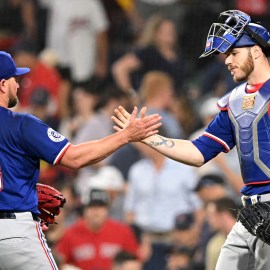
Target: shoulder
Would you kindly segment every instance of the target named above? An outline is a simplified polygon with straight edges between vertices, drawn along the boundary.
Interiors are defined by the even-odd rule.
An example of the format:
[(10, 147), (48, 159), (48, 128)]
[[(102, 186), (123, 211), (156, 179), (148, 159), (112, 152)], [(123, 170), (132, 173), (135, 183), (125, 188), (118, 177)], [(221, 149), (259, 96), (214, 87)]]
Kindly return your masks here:
[(218, 100), (217, 104), (218, 108), (222, 111), (226, 111), (228, 108), (229, 102), (231, 98), (231, 97), (235, 96), (238, 92), (243, 91), (244, 88), (245, 90), (245, 87), (246, 83), (244, 83), (236, 87), (225, 95)]

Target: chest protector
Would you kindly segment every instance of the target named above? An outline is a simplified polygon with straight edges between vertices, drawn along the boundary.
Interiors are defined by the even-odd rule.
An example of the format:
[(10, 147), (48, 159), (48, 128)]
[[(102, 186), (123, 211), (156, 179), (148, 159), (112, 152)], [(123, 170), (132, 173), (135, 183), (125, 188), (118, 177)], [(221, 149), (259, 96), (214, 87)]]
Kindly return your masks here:
[(270, 119), (268, 110), (270, 95), (270, 79), (255, 93), (246, 93), (246, 84), (243, 84), (233, 90), (229, 97), (228, 110), (229, 116), (234, 128), (235, 141), (236, 141), (243, 180), (246, 185), (253, 184), (261, 184), (270, 182)]

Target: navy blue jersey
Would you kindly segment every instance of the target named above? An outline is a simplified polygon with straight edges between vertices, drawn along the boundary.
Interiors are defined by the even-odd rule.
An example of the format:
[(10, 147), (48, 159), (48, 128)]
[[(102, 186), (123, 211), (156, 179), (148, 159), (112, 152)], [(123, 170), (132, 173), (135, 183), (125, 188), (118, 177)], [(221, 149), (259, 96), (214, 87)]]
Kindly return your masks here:
[(39, 176), (39, 166), (41, 159), (51, 164), (57, 164), (70, 144), (66, 138), (32, 115), (19, 113), (15, 113), (0, 106), (0, 177), (0, 211), (12, 211), (16, 212), (29, 211), (38, 214), (37, 205), (37, 196), (35, 187)]

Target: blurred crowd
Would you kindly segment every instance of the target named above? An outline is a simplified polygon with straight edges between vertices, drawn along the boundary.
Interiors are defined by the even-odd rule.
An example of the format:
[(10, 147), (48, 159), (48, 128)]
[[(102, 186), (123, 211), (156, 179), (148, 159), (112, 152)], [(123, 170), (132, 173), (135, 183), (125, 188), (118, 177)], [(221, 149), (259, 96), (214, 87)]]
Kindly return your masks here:
[[(74, 144), (97, 139), (113, 133), (113, 124), (110, 118), (117, 106), (122, 105), (130, 112), (135, 105), (139, 107), (147, 106), (149, 114), (156, 113), (162, 115), (163, 123), (160, 134), (167, 137), (193, 139), (198, 137), (219, 111), (216, 105), (218, 99), (236, 86), (224, 64), (222, 55), (203, 60), (198, 58), (204, 49), (205, 40), (211, 23), (216, 20), (219, 13), (228, 9), (241, 9), (270, 29), (268, 0), (205, 0), (36, 0), (0, 0), (0, 49), (11, 53), (18, 66), (28, 66), (32, 71), (21, 78), (18, 94), (20, 101), (15, 110), (31, 113), (65, 136)], [(142, 144), (133, 143), (123, 147), (102, 162), (76, 171), (68, 170), (60, 166), (54, 167), (42, 161), (40, 165), (41, 171), (39, 182), (59, 188), (68, 200), (56, 223), (45, 233), (61, 270), (214, 270), (219, 251), (236, 219), (237, 211), (241, 206), (240, 191), (242, 184), (237, 154), (234, 150), (220, 155), (200, 168), (189, 167), (171, 160)]]

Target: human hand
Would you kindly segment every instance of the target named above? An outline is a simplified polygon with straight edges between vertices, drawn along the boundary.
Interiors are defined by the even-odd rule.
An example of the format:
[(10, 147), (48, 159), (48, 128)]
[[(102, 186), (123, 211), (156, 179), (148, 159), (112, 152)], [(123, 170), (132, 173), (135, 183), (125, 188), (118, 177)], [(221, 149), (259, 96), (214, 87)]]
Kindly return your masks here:
[(111, 118), (117, 125), (113, 127), (117, 132), (123, 130), (127, 131), (129, 141), (132, 142), (140, 141), (153, 135), (158, 133), (158, 128), (163, 124), (160, 122), (161, 118), (158, 114), (146, 116), (147, 107), (143, 107), (140, 112), (140, 118), (136, 118), (137, 113), (139, 109), (135, 106), (131, 115), (121, 106), (114, 110), (116, 116), (112, 116)]

